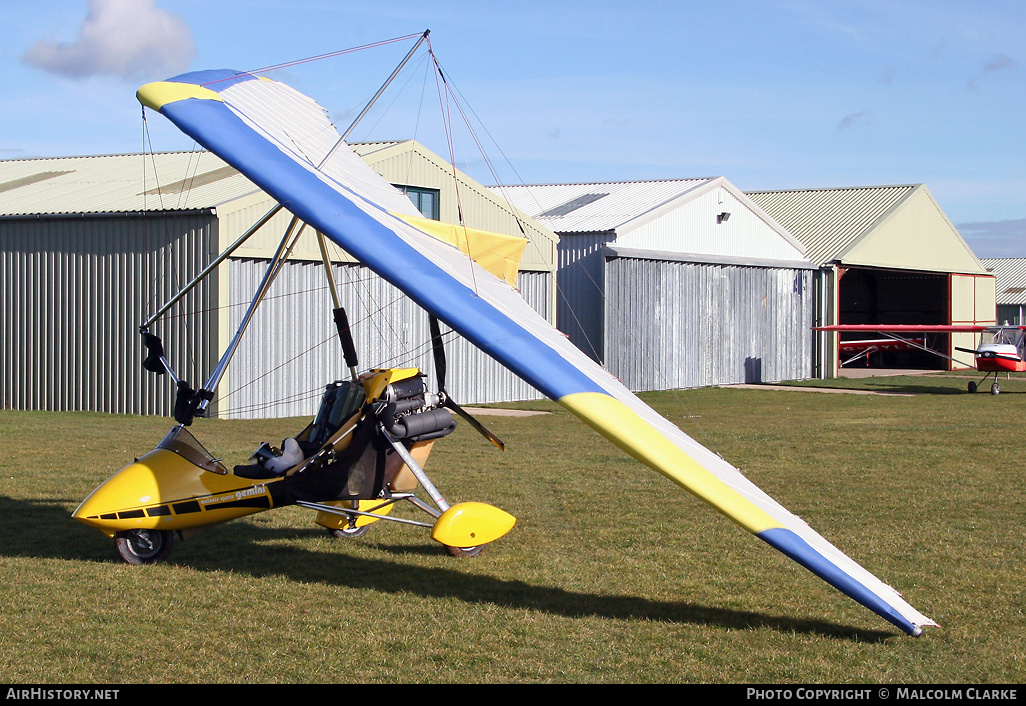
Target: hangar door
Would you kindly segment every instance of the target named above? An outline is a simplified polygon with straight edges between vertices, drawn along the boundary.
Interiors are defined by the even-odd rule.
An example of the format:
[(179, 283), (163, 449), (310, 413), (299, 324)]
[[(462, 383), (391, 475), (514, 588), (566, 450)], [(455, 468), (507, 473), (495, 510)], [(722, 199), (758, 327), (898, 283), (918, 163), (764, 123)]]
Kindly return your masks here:
[[(951, 322), (950, 274), (912, 271), (850, 267), (839, 270), (838, 305), (838, 324), (916, 324), (943, 325)], [(947, 369), (948, 360), (920, 350), (886, 350), (881, 345), (881, 350), (871, 353), (848, 366), (858, 365), (879, 368)], [(950, 350), (950, 336), (946, 334), (927, 334), (926, 345), (932, 349), (948, 354)], [(842, 334), (843, 340), (866, 339), (882, 339), (880, 334)]]
[[(953, 274), (950, 275), (951, 289), (951, 324), (990, 325), (996, 323), (996, 278), (992, 275)], [(951, 356), (957, 361), (951, 364), (952, 369), (970, 368), (973, 364), (973, 355), (955, 350), (955, 346), (974, 350), (979, 341), (977, 334), (957, 333), (951, 335)]]

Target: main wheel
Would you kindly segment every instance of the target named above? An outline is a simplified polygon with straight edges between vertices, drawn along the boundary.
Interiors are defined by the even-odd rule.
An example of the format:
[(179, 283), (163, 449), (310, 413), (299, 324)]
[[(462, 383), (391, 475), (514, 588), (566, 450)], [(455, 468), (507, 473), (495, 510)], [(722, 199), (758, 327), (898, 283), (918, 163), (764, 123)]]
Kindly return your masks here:
[(138, 565), (154, 564), (165, 560), (169, 555), (173, 546), (173, 532), (165, 530), (155, 530), (137, 529), (119, 532), (115, 534), (115, 546), (120, 557), (129, 564)]
[(478, 546), (462, 548), (460, 547), (455, 547), (446, 545), (446, 549), (450, 555), (459, 558), (468, 558), (480, 556), (485, 550), (488, 544), (478, 545)]
[(353, 538), (360, 537), (367, 533), (371, 528), (373, 523), (357, 527), (351, 527), (347, 526), (342, 528), (334, 529), (328, 529), (329, 534), (337, 538)]
[(971, 393), (975, 393), (977, 390), (978, 384), (974, 381), (970, 381), (967, 386), (968, 392)]
[(996, 395), (1000, 393), (1000, 389), (998, 383), (996, 382), (992, 384), (991, 389), (991, 393), (992, 395)]

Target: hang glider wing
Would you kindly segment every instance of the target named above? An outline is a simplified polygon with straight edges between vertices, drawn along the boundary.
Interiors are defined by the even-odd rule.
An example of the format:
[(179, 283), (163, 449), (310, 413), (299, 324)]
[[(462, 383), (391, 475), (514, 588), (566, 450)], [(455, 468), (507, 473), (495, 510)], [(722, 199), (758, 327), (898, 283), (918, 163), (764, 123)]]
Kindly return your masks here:
[(705, 501), (734, 521), (906, 632), (916, 635), (933, 622), (904, 601), (898, 593), (850, 559), (749, 481), (739, 471), (658, 415), (530, 308), (501, 275), (494, 276), (463, 253), (474, 249), (455, 247), (451, 239), (432, 234), (419, 227), (411, 203), (344, 147), (333, 152), (338, 135), (320, 106), (285, 85), (248, 74), (225, 71), (192, 73), (141, 88), (138, 96), (144, 104), (159, 111), (199, 143), (232, 165), (302, 220), (316, 228), (380, 276), (404, 291), (411, 299), (555, 401), (559, 402), (619, 447)]

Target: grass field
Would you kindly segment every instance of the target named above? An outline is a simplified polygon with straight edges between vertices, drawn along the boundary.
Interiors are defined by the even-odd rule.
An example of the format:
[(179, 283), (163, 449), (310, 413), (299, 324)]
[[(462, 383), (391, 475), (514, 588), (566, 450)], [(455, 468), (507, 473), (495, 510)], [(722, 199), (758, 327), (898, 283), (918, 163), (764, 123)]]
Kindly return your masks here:
[[(289, 507), (216, 527), (176, 546), (168, 564), (134, 568), (116, 561), (111, 540), (69, 518), (75, 507), (100, 481), (153, 446), (174, 423), (167, 419), (76, 413), (0, 412), (0, 593), (0, 667), (6, 683), (460, 683), (464, 682), (941, 683), (1022, 683), (1026, 677), (1023, 455), (1026, 436), (1026, 379), (1002, 382), (1003, 395), (966, 394), (963, 380), (941, 376), (830, 383), (920, 393), (901, 397), (759, 390), (706, 389), (644, 395), (647, 401), (748, 476), (941, 625), (917, 639), (908, 637), (614, 448), (552, 403), (518, 404), (552, 414), (523, 418), (489, 417), (484, 421), (508, 443), (500, 453), (463, 425), (436, 448), (427, 469), (450, 501), (481, 499), (516, 514), (519, 524), (478, 559), (454, 559), (419, 528), (381, 523), (362, 539), (334, 539), (313, 524), (311, 512)], [(239, 463), (259, 444), (296, 433), (306, 420), (197, 421), (192, 430), (211, 450)]]

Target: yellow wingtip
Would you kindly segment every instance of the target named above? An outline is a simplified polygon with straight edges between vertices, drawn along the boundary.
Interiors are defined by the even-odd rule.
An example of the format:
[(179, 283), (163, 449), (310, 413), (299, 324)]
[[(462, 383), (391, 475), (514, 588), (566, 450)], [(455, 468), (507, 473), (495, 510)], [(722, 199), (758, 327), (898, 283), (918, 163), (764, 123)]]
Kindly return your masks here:
[(163, 81), (147, 83), (137, 90), (137, 99), (145, 106), (157, 111), (161, 110), (164, 105), (189, 98), (195, 98), (221, 101), (220, 96), (215, 92), (200, 85)]

